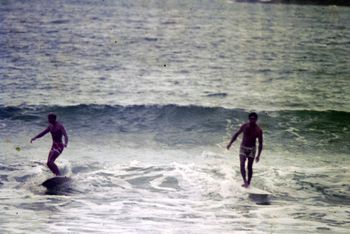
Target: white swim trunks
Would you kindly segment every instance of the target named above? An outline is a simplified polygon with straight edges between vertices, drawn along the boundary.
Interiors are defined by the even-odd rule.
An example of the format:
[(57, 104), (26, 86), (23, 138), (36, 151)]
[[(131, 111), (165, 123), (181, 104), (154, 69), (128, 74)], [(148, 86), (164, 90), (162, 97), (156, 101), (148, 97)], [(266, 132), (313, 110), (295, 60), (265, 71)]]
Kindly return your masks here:
[(257, 147), (249, 147), (241, 146), (240, 149), (240, 156), (245, 157), (255, 158), (256, 148)]

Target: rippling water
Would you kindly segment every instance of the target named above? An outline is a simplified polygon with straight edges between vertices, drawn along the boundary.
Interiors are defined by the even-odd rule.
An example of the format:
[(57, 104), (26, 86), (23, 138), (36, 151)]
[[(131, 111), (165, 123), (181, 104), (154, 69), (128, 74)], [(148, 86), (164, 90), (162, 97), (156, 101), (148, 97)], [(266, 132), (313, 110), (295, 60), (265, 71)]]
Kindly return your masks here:
[(342, 7), (242, 4), (226, 1), (203, 2), (199, 1), (159, 2), (128, 1), (82, 2), (21, 2), (1, 4), (1, 60), (2, 86), (7, 88), (1, 95), (3, 104), (15, 105), (22, 104), (53, 104), (68, 105), (86, 103), (111, 104), (143, 104), (147, 103), (215, 105), (238, 108), (265, 109), (332, 109), (349, 111), (349, 95), (344, 95), (349, 88), (349, 59), (350, 49), (349, 9)]
[[(350, 128), (350, 80), (350, 7), (247, 4), (229, 1), (0, 1), (0, 210), (0, 233), (7, 233), (102, 233), (348, 233), (350, 228), (349, 146)], [(237, 142), (230, 153), (224, 150), (232, 132), (245, 120), (250, 110), (258, 111), (266, 142), (261, 162), (255, 165), (253, 185), (271, 193), (268, 205), (263, 205), (249, 198), (241, 187)], [(37, 141), (32, 145), (28, 143), (29, 139), (46, 126), (47, 112), (56, 112), (68, 131), (71, 143), (57, 161), (64, 174), (72, 178), (72, 182), (64, 188), (49, 192), (39, 184), (52, 176), (44, 163), (50, 144), (49, 136)]]

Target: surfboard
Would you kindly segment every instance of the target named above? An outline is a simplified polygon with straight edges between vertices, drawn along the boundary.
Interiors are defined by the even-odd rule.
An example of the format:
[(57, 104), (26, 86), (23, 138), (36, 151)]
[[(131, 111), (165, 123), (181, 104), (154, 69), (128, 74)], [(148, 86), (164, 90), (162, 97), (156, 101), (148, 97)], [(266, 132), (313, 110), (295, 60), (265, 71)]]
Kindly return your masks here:
[(267, 195), (271, 195), (272, 194), (268, 192), (257, 188), (251, 187), (247, 187), (249, 188), (245, 188), (245, 191), (249, 194), (264, 195), (269, 196)]
[(245, 189), (245, 192), (248, 193), (248, 197), (257, 204), (260, 205), (269, 205), (271, 204), (270, 199), (270, 195), (272, 194), (268, 192), (257, 188), (251, 187)]
[(67, 185), (71, 180), (69, 177), (61, 176), (58, 176), (48, 179), (42, 183), (42, 186), (46, 187), (48, 189), (55, 189), (55, 188)]

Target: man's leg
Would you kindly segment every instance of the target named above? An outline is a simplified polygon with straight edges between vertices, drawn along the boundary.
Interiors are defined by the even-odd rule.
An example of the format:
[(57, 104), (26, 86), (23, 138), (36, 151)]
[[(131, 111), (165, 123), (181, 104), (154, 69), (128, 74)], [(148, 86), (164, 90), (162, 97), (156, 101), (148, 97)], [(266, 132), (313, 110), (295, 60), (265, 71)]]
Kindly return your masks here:
[(51, 150), (49, 154), (48, 161), (47, 160), (47, 165), (52, 172), (57, 176), (61, 175), (60, 174), (60, 172), (56, 164), (54, 163), (56, 159), (57, 159), (60, 154), (60, 153), (53, 150)]
[(249, 187), (253, 174), (253, 168), (254, 158), (250, 157), (248, 157), (248, 185)]
[(241, 174), (244, 182), (245, 183), (241, 185), (244, 187), (248, 186), (247, 185), (246, 174), (245, 165), (246, 157), (242, 155), (240, 155), (240, 168)]

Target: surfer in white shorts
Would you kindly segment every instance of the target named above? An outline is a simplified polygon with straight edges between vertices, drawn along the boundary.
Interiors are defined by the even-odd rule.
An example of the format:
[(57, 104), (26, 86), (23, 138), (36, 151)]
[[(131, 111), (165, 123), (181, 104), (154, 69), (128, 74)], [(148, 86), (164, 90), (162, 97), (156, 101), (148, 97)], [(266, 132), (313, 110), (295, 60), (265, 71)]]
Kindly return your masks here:
[[(52, 172), (57, 176), (61, 175), (60, 174), (60, 172), (55, 162), (55, 161), (58, 157), (63, 151), (64, 148), (67, 147), (68, 141), (68, 137), (65, 129), (63, 125), (57, 121), (56, 120), (56, 115), (52, 113), (50, 113), (49, 115), (48, 113), (48, 118), (49, 126), (35, 137), (31, 139), (31, 143), (37, 139), (40, 138), (45, 135), (49, 132), (51, 133), (53, 143), (48, 157), (47, 165)], [(62, 138), (63, 136), (64, 138), (65, 142), (63, 145)]]
[[(254, 158), (259, 163), (261, 153), (263, 148), (263, 133), (261, 128), (257, 124), (258, 115), (254, 112), (249, 114), (249, 122), (243, 124), (237, 132), (233, 135), (231, 140), (227, 146), (228, 151), (232, 144), (243, 131), (243, 139), (241, 143), (240, 150), (240, 169), (243, 180), (242, 186), (246, 188), (250, 185), (253, 173), (253, 166)], [(256, 139), (258, 139), (259, 144), (258, 149), (258, 153), (255, 158), (256, 150)], [(248, 170), (248, 179), (246, 176), (246, 172), (245, 165), (247, 160), (248, 162), (247, 168)]]

